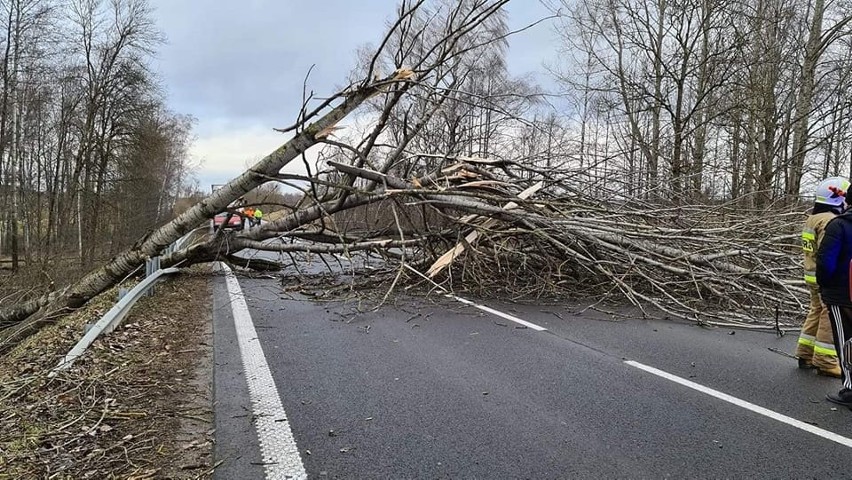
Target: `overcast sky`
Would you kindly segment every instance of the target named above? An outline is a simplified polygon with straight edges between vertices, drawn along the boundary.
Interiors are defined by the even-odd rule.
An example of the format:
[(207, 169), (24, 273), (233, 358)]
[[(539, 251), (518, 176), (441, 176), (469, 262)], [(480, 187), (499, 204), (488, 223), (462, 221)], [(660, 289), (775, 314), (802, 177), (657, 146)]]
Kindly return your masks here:
[[(291, 125), (301, 104), (302, 87), (306, 72), (314, 65), (308, 85), (318, 96), (324, 96), (342, 86), (355, 63), (355, 53), (359, 46), (379, 43), (396, 8), (396, 0), (151, 0), (157, 24), (167, 38), (167, 43), (161, 47), (154, 65), (162, 79), (171, 109), (178, 113), (191, 114), (196, 118), (195, 140), (190, 152), (194, 162), (199, 165), (196, 173), (202, 188), (208, 191), (212, 183), (224, 183), (282, 144), (287, 138), (271, 129)], [(546, 22), (510, 38), (508, 65), (514, 75), (534, 75), (540, 83), (548, 83), (542, 65), (552, 57), (554, 44), (550, 23)], [(508, 7), (510, 29), (518, 29), (548, 15), (538, 0), (513, 0)]]

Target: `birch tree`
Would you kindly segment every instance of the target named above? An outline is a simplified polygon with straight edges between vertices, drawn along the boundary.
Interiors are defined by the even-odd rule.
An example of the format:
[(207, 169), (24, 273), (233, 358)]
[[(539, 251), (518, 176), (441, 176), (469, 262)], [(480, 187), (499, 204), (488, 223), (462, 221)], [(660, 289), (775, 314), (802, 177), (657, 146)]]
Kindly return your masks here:
[[(489, 28), (489, 20), (499, 13), (508, 0), (486, 0), (428, 5), (422, 1), (401, 3), (399, 15), (373, 57), (356, 81), (314, 106), (306, 104), (292, 125), (278, 130), (293, 136), (280, 147), (201, 202), (196, 204), (170, 222), (137, 240), (133, 247), (118, 253), (110, 261), (67, 288), (0, 310), (0, 325), (8, 327), (0, 331), (0, 342), (7, 346), (53, 319), (56, 314), (78, 307), (132, 272), (148, 257), (156, 255), (171, 243), (219, 213), (227, 210), (233, 201), (271, 180), (308, 182), (322, 187), (307, 190), (316, 193), (284, 217), (239, 234), (219, 231), (204, 241), (165, 258), (163, 263), (210, 261), (243, 248), (257, 248), (284, 252), (291, 248), (283, 242), (269, 244), (263, 241), (299, 235), (298, 228), (310, 229), (317, 220), (351, 208), (394, 197), (391, 187), (375, 178), (359, 183), (351, 170), (340, 169), (343, 175), (316, 174), (306, 177), (280, 173), (281, 169), (301, 156), (310, 148), (324, 143), (328, 148), (341, 151), (355, 169), (371, 164), (381, 172), (388, 172), (410, 154), (406, 149), (439, 107), (456, 92), (447, 85), (447, 66), (501, 42), (500, 34)], [(360, 140), (348, 144), (332, 139), (341, 121), (370, 99), (384, 106), (380, 118)], [(410, 105), (409, 97), (428, 98), (433, 106), (412, 119), (404, 139), (397, 145), (384, 144), (389, 119), (398, 106)], [(79, 160), (95, 153), (88, 147), (81, 146), (76, 157), (75, 174), (84, 184), (86, 163)], [(91, 128), (100, 113), (87, 104), (84, 109), (88, 136), (104, 133)], [(406, 245), (408, 240), (346, 244), (341, 248), (355, 250), (369, 246)], [(408, 22), (418, 18), (431, 19), (428, 36), (418, 29), (407, 29)], [(99, 73), (110, 69), (89, 62), (88, 71), (98, 73), (90, 78), (103, 79)], [(107, 92), (96, 88), (88, 90), (87, 102)], [(392, 49), (393, 55), (385, 57), (386, 49)], [(114, 54), (118, 48), (103, 50)]]

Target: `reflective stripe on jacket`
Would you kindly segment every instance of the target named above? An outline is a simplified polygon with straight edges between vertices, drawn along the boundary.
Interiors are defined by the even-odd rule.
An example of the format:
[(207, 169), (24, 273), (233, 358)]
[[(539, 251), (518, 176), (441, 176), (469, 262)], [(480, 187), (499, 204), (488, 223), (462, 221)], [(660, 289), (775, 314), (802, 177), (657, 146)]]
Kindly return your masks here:
[(816, 253), (824, 235), (826, 226), (836, 215), (832, 212), (824, 212), (811, 215), (806, 220), (802, 233), (802, 248), (804, 255), (804, 280), (809, 284), (816, 284)]

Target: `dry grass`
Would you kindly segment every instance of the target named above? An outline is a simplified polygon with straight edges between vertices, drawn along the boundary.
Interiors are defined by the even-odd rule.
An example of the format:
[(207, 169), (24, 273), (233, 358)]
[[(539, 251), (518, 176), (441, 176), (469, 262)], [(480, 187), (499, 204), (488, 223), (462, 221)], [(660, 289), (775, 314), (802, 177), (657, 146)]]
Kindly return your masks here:
[(82, 335), (84, 325), (95, 321), (112, 306), (116, 297), (115, 291), (106, 292), (84, 308), (37, 333), (0, 360), (0, 479), (59, 478), (77, 479), (94, 478), (208, 478), (212, 469), (212, 432), (210, 304), (209, 279), (198, 273), (188, 273), (157, 286), (157, 296), (142, 298), (119, 329), (96, 342), (71, 370), (49, 379), (47, 373)]

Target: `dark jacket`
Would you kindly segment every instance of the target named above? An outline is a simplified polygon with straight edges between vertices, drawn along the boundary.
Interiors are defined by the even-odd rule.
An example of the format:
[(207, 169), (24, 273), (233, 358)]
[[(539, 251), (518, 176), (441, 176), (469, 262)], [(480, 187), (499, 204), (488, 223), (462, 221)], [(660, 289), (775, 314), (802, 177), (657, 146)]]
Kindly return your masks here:
[(852, 306), (849, 294), (849, 267), (852, 260), (852, 212), (848, 212), (836, 217), (827, 224), (824, 236), (818, 250), (816, 261), (816, 276), (823, 302), (828, 305)]

